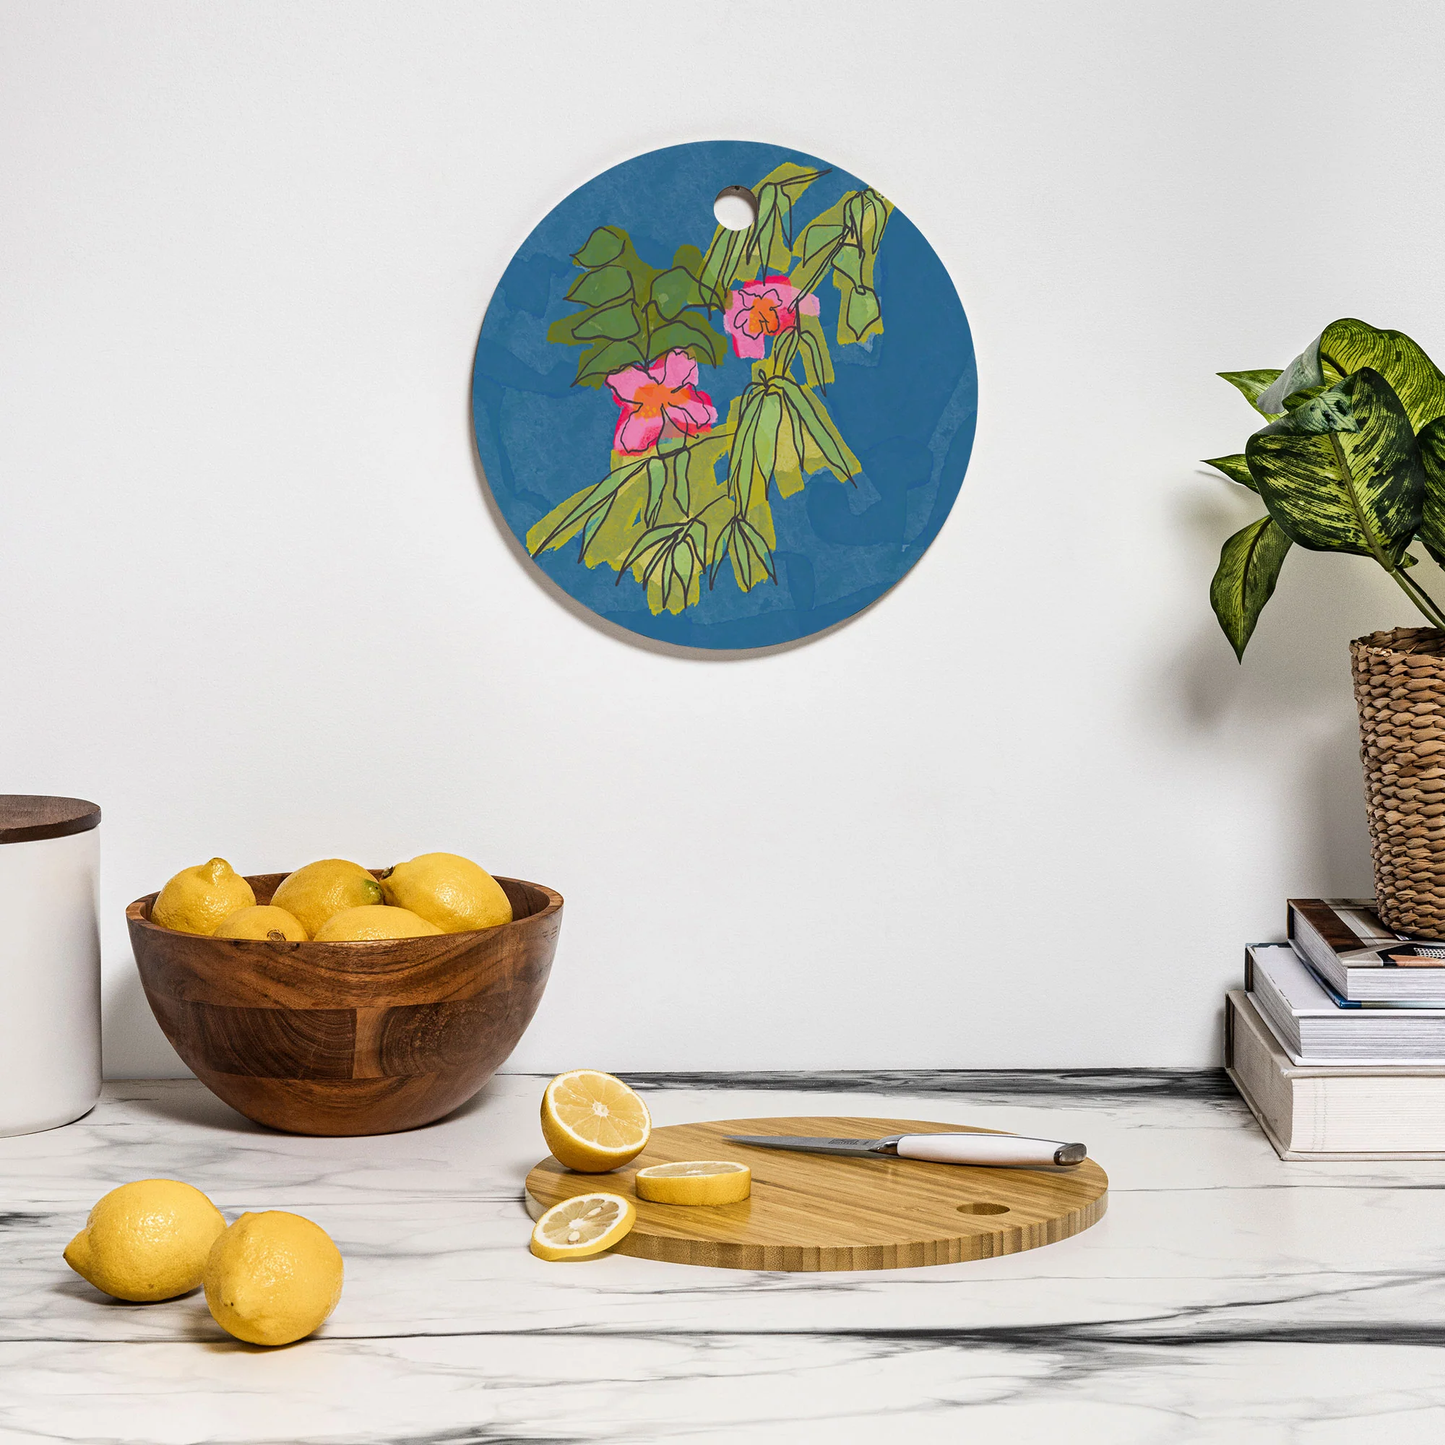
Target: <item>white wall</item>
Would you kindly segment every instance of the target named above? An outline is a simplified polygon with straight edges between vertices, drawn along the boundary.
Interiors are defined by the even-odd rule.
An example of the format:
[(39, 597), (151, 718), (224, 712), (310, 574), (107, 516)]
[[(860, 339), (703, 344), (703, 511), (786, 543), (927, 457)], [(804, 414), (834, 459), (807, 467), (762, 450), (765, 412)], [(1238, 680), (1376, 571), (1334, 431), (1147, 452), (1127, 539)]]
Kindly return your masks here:
[[(6, 3), (0, 6), (0, 736), (1, 790), (76, 793), (103, 804), (107, 1068), (114, 1076), (182, 1072), (141, 998), (123, 929), (123, 904), (214, 852), (253, 872), (338, 853), (376, 864), (441, 847), (561, 888), (569, 907), (550, 993), (510, 1066), (655, 1069), (1195, 1065), (1214, 1063), (1221, 992), (1239, 979), (1244, 941), (1279, 934), (1286, 895), (1364, 892), (1369, 876), (1345, 641), (1413, 618), (1370, 564), (1295, 552), (1242, 669), (1216, 631), (1205, 593), (1220, 541), (1256, 509), (1193, 460), (1241, 448), (1252, 414), (1211, 372), (1284, 362), (1337, 314), (1401, 327), (1443, 354), (1440, 7), (1325, 4), (801, 4), (657, 5)], [(931, 552), (889, 597), (836, 633), (772, 656), (702, 661), (636, 645), (566, 611), (503, 542), (474, 465), (467, 412), (470, 357), (492, 286), (520, 240), (560, 197), (605, 166), (659, 145), (716, 136), (776, 141), (819, 154), (878, 185), (920, 226), (953, 271), (976, 334), (981, 389), (978, 442), (959, 502)], [(771, 805), (747, 813), (729, 779), (743, 774)]]

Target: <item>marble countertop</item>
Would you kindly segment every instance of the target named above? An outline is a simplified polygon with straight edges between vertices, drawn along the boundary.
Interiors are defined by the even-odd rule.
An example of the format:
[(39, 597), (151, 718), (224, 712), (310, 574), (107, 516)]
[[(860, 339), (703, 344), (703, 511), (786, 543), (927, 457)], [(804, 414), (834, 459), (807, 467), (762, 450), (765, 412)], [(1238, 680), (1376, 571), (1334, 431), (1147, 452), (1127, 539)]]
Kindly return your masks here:
[[(487, 1442), (812, 1441), (1206, 1442), (1344, 1445), (1390, 1432), (1391, 1445), (1439, 1440), (1445, 1431), (1445, 1163), (1281, 1163), (1221, 1074), (866, 1074), (636, 1077), (659, 1124), (711, 1118), (820, 1113), (894, 1115), (1085, 1140), (1111, 1176), (1110, 1209), (1101, 1224), (1057, 1245), (994, 1260), (898, 1271), (795, 1275), (704, 1269), (616, 1257), (549, 1265), (530, 1256), (521, 1181), (544, 1151), (535, 1116), (544, 1079), (505, 1074), (452, 1118), (428, 1129), (364, 1140), (285, 1137), (248, 1123), (190, 1080), (111, 1084), (90, 1116), (64, 1129), (0, 1141), (0, 1442), (313, 1442), (322, 1445), (482, 1445)], [(333, 1234), (347, 1262), (344, 1298), (320, 1334), (289, 1349), (265, 1351), (234, 1342), (214, 1325), (200, 1295), (148, 1306), (109, 1301), (67, 1270), (60, 1253), (98, 1195), (128, 1179), (160, 1175), (194, 1182), (227, 1214), (275, 1206), (308, 1215)]]

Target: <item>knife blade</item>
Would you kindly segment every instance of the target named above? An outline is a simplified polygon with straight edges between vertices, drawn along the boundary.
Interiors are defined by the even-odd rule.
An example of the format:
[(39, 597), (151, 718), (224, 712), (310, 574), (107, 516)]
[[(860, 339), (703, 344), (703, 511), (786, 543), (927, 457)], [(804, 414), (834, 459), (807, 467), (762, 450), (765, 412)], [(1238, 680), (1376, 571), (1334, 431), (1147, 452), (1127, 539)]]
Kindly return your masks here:
[(943, 1132), (930, 1134), (898, 1135), (875, 1139), (772, 1135), (725, 1136), (729, 1142), (793, 1151), (863, 1157), (900, 1157), (943, 1163), (991, 1167), (1069, 1167), (1079, 1165), (1088, 1155), (1085, 1144), (1001, 1134), (962, 1132)]

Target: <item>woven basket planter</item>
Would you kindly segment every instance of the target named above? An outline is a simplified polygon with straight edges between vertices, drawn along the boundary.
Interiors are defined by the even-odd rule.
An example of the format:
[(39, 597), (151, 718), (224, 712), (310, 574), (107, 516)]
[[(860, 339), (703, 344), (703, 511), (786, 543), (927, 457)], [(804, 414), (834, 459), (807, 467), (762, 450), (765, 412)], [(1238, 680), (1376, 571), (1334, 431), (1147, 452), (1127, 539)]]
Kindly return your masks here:
[(1350, 644), (1355, 692), (1359, 713), (1368, 820), (1379, 916), (1389, 928), (1430, 939), (1445, 939), (1445, 632), (1431, 628), (1398, 628), (1357, 639)]

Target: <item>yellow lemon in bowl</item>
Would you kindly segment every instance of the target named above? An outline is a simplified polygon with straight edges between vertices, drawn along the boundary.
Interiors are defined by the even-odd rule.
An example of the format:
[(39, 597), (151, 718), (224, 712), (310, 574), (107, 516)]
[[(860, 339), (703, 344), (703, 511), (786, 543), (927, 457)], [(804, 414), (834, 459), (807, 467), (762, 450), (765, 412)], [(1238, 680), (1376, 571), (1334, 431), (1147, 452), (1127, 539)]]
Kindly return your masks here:
[(370, 905), (342, 910), (327, 920), (314, 935), (314, 942), (343, 942), (409, 938), (441, 934), (443, 930), (406, 909), (385, 905)]
[(307, 933), (297, 918), (285, 909), (272, 905), (252, 905), (239, 909), (226, 917), (215, 929), (212, 936), (237, 940), (292, 941), (306, 941)]
[(540, 1109), (543, 1136), (553, 1156), (568, 1169), (591, 1173), (607, 1172), (625, 1165), (645, 1148), (651, 1133), (651, 1116), (643, 1100), (626, 1084), (608, 1073), (582, 1069), (558, 1075), (547, 1085)]
[(271, 900), (274, 906), (285, 909), (297, 918), (310, 937), (315, 938), (322, 926), (337, 913), (357, 907), (382, 904), (384, 900), (381, 886), (373, 875), (356, 863), (341, 859), (325, 859), (305, 865), (289, 874), (277, 888)]
[(314, 1332), (334, 1310), (342, 1292), (344, 1269), (341, 1253), (324, 1229), (307, 1219), (286, 1211), (244, 1212), (212, 1245), (203, 1271), (207, 1305), (219, 1325), (234, 1337), (253, 1344), (275, 1346), (291, 1343)]
[(380, 875), (387, 902), (408, 909), (435, 924), (442, 932), (451, 933), (489, 928), (513, 921), (512, 906), (504, 890), (488, 872), (469, 859), (449, 853), (429, 853), (392, 867)]
[(216, 857), (201, 865), (183, 870), (172, 877), (160, 891), (150, 911), (151, 921), (163, 927), (187, 933), (209, 935), (227, 917), (238, 909), (255, 904), (255, 893), (245, 878), (237, 874), (225, 859)]
[(146, 1179), (122, 1185), (103, 1196), (91, 1210), (85, 1226), (63, 1251), (66, 1263), (92, 1285), (115, 1298), (136, 1302), (162, 1301), (188, 1292), (200, 1285), (211, 1246), (226, 1228), (225, 1220), (205, 1194), (180, 1180)]

